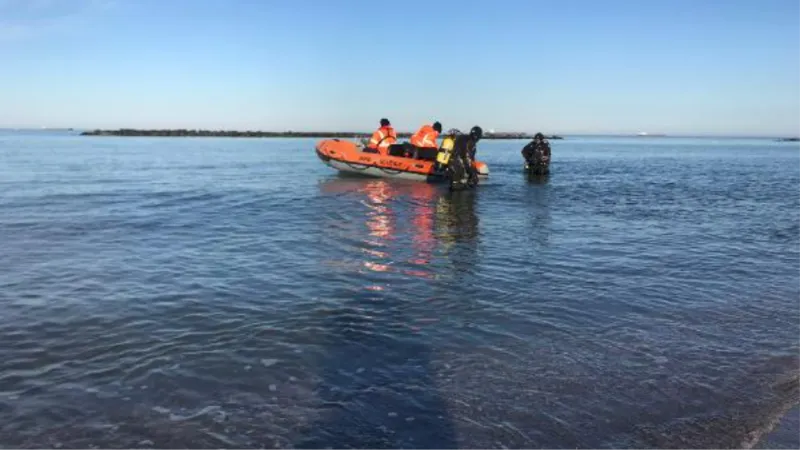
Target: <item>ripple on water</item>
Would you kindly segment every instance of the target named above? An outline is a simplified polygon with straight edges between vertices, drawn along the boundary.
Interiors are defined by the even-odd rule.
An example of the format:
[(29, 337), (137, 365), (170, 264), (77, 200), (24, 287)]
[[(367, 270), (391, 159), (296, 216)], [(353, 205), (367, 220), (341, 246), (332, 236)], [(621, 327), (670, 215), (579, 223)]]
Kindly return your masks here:
[(0, 141), (0, 236), (7, 236), (0, 257), (0, 440), (11, 446), (46, 447), (363, 447), (739, 447), (752, 445), (798, 398), (797, 264), (800, 259), (797, 154), (768, 144), (642, 143), (626, 140), (567, 140), (556, 143), (553, 174), (541, 180), (528, 180), (519, 172), (517, 143), (495, 141), (482, 144), (493, 178), (475, 192), (451, 194), (442, 186), (336, 177), (314, 157), (311, 140), (36, 140)]

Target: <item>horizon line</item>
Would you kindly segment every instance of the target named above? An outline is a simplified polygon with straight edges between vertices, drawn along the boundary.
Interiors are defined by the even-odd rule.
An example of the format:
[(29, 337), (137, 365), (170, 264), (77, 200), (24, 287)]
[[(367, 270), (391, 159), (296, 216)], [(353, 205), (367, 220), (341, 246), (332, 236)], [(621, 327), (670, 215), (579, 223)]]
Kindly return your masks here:
[[(112, 128), (80, 127), (48, 127), (42, 126), (38, 127), (30, 126), (17, 127), (9, 126), (0, 126), (0, 130), (7, 131), (66, 131), (70, 130), (78, 132), (88, 131), (147, 130), (175, 130), (223, 132), (229, 131), (234, 132), (281, 133), (305, 133), (322, 134), (326, 133), (370, 135), (373, 131), (355, 131), (351, 130), (343, 131), (326, 130), (322, 131), (309, 131), (288, 129), (281, 131), (277, 131), (241, 128), (199, 128), (195, 127), (187, 128), (172, 127), (160, 128), (145, 127), (133, 128), (128, 127)], [(612, 137), (667, 138), (671, 137), (680, 138), (739, 138), (762, 139), (797, 139), (800, 135), (768, 134), (732, 134), (700, 133), (672, 133), (656, 132), (644, 134), (640, 132), (571, 132), (565, 133), (553, 132), (541, 133), (550, 136), (599, 137)], [(501, 135), (506, 134), (528, 134), (533, 135), (537, 132), (519, 131), (501, 131), (495, 130), (492, 134), (484, 130), (485, 134)], [(395, 130), (399, 133), (413, 133), (414, 131)]]

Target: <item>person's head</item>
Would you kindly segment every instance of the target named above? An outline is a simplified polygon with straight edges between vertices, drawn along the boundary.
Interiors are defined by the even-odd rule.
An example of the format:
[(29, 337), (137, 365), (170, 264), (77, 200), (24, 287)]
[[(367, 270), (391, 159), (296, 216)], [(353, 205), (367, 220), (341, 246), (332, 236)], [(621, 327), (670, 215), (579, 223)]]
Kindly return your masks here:
[(381, 128), (382, 127), (390, 126), (391, 125), (389, 120), (385, 118), (382, 118), (380, 121)]
[(470, 136), (473, 140), (477, 142), (481, 139), (483, 134), (482, 129), (478, 126), (474, 126), (470, 131)]
[(442, 129), (440, 122), (436, 121), (433, 125), (432, 127), (437, 133), (441, 133)]
[(535, 140), (540, 141), (544, 140), (544, 137), (542, 133), (536, 133), (534, 137)]

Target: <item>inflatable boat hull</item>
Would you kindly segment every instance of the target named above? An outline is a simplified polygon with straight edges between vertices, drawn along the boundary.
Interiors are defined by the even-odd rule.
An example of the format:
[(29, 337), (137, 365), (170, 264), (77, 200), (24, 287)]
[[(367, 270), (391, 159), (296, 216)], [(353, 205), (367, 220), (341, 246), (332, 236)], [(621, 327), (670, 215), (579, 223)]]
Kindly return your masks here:
[[(435, 161), (431, 161), (395, 156), (389, 156), (365, 152), (363, 147), (353, 142), (336, 139), (321, 140), (316, 146), (316, 155), (327, 165), (341, 172), (364, 175), (368, 177), (391, 178), (431, 182), (442, 182), (448, 179), (446, 170), (437, 169)], [(477, 161), (473, 164), (478, 172), (479, 179), (484, 179), (488, 177), (489, 171), (485, 163)]]

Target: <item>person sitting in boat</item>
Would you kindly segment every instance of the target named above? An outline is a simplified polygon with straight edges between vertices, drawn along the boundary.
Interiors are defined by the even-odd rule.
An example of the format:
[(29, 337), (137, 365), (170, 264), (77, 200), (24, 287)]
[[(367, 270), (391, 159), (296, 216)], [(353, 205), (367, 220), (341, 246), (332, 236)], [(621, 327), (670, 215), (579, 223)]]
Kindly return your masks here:
[(551, 151), (549, 143), (544, 137), (542, 133), (537, 133), (534, 137), (534, 139), (523, 148), (521, 152), (526, 162), (526, 169), (538, 173), (545, 173), (548, 169), (551, 155)]
[(432, 125), (428, 124), (423, 125), (418, 131), (411, 136), (410, 141), (410, 145), (408, 149), (412, 157), (427, 160), (435, 160), (438, 152), (438, 148), (437, 139), (442, 130), (441, 122), (436, 121)]
[(382, 155), (387, 155), (388, 153), (389, 146), (393, 144), (397, 141), (397, 136), (395, 131), (391, 125), (389, 120), (383, 117), (380, 121), (380, 127), (373, 133), (365, 151), (373, 153), (378, 153)]
[(468, 135), (457, 135), (453, 149), (453, 154), (448, 165), (448, 170), (450, 177), (450, 190), (460, 190), (478, 185), (478, 174), (473, 164), (477, 148), (477, 143), (482, 137), (482, 129), (478, 126), (473, 126)]

